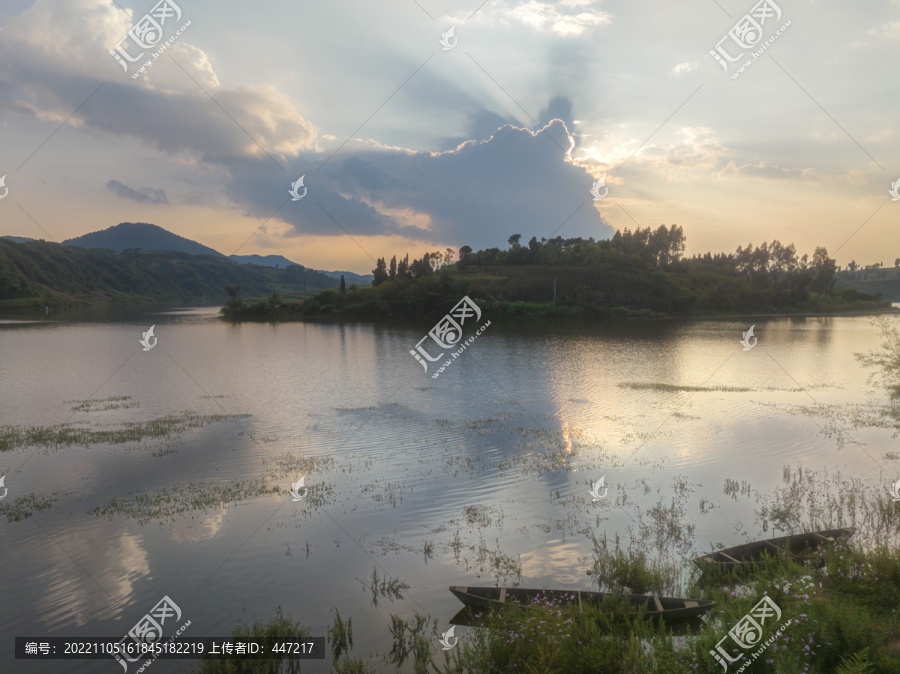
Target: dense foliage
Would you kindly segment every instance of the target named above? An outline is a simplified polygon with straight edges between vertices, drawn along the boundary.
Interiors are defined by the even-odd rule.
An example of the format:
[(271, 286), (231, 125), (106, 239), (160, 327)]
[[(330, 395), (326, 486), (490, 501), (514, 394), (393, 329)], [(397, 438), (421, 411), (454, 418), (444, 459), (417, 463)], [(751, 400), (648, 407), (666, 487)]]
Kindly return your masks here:
[(226, 306), (225, 313), (236, 319), (257, 318), (283, 319), (329, 315), (384, 317), (439, 318), (465, 294), (491, 310), (493, 316), (601, 317), (616, 316), (761, 314), (780, 312), (820, 312), (885, 309), (889, 306), (877, 296), (853, 291), (834, 292), (836, 265), (824, 248), (816, 248), (811, 261), (808, 255), (798, 256), (794, 245), (785, 246), (777, 241), (756, 246), (739, 247), (735, 253), (684, 257), (685, 237), (680, 226), (618, 231), (610, 240), (574, 238), (532, 239), (524, 246), (518, 233), (510, 237), (507, 250), (495, 248), (474, 252), (467, 246), (460, 248), (455, 262), (451, 250), (426, 254), (411, 263), (408, 257), (377, 260), (372, 287), (350, 287), (344, 295), (328, 290), (301, 304), (267, 302), (235, 310)]
[(254, 296), (302, 290), (305, 281), (310, 288), (329, 288), (338, 286), (338, 280), (301, 267), (274, 268), (234, 263), (221, 257), (165, 251), (125, 251), (118, 253), (104, 249), (89, 249), (39, 241), (16, 243), (0, 238), (0, 307), (35, 306), (74, 306), (97, 302), (124, 301), (131, 302), (174, 301), (198, 304), (222, 301), (226, 296), (222, 285), (239, 285)]

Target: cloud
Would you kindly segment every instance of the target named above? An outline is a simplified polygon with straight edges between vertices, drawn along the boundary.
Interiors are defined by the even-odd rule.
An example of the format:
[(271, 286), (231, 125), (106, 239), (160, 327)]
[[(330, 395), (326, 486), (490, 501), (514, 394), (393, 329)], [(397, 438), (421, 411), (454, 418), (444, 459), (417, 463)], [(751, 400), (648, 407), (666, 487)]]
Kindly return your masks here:
[(303, 201), (286, 203), (276, 217), (289, 225), (294, 236), (391, 235), (429, 243), (478, 247), (504, 245), (513, 230), (527, 236), (549, 237), (565, 222), (565, 230), (560, 235), (605, 238), (613, 232), (593, 206), (590, 194), (593, 179), (584, 169), (571, 163), (550, 136), (564, 140), (569, 133), (564, 122), (556, 119), (538, 133), (506, 124), (485, 141), (467, 141), (454, 151), (422, 152), (377, 146), (371, 142), (352, 141), (318, 171), (316, 166), (328, 156), (303, 156), (291, 166), (291, 178), (276, 184), (253, 166), (234, 166), (228, 195), (252, 217), (267, 218), (286, 200), (289, 182), (304, 174), (309, 193)]
[(894, 39), (900, 39), (900, 21), (896, 21), (877, 26), (866, 32), (871, 35), (888, 37)]
[(132, 28), (129, 13), (115, 7), (112, 0), (38, 0), (21, 15), (5, 19), (0, 47), (0, 117), (17, 114), (61, 122), (86, 101), (90, 93), (102, 87), (68, 125), (101, 129), (113, 134), (137, 138), (171, 155), (186, 155), (207, 162), (230, 162), (265, 157), (264, 148), (283, 164), (296, 153), (315, 144), (316, 133), (312, 124), (301, 116), (292, 101), (272, 85), (259, 84), (222, 88), (205, 53), (187, 43), (189, 29), (136, 81), (127, 76), (108, 51)]
[(779, 167), (767, 161), (763, 161), (758, 164), (746, 164), (739, 166), (732, 160), (715, 175), (721, 178), (749, 178), (768, 181), (789, 180), (805, 181), (834, 186), (848, 185), (861, 186), (867, 184), (867, 175), (862, 171), (853, 168), (844, 175), (823, 173), (814, 168), (801, 168)]
[[(563, 0), (555, 4), (538, 2), (534, 0), (512, 6), (500, 0), (496, 0), (481, 9), (474, 18), (489, 24), (500, 23), (519, 23), (541, 31), (552, 32), (561, 37), (579, 37), (592, 27), (610, 24), (613, 18), (610, 13), (593, 9), (594, 0)], [(448, 18), (461, 22), (469, 17), (461, 15)]]
[(685, 74), (696, 68), (697, 64), (696, 62), (691, 63), (689, 62), (684, 62), (674, 67), (670, 72), (671, 75), (678, 76)]
[(129, 199), (140, 203), (163, 204), (169, 205), (164, 189), (140, 188), (136, 190), (116, 180), (109, 180), (106, 185), (106, 189), (112, 192), (123, 199)]
[(683, 137), (681, 142), (667, 145), (646, 144), (632, 156), (638, 141), (633, 139), (626, 142), (620, 139), (606, 138), (601, 147), (595, 146), (584, 148), (575, 162), (596, 176), (620, 166), (627, 160), (630, 166), (665, 174), (669, 180), (682, 181), (697, 178), (700, 172), (712, 171), (719, 167), (723, 158), (730, 155), (730, 150), (722, 144), (711, 130), (705, 127), (683, 127), (676, 132)]

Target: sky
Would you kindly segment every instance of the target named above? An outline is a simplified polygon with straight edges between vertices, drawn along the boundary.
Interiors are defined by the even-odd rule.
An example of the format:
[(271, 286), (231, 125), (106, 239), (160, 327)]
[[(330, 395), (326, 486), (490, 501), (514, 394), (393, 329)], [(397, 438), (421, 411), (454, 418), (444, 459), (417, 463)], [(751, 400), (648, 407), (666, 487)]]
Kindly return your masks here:
[[(900, 203), (889, 192), (900, 179), (900, 139), (897, 70), (900, 53), (900, 0), (843, 3), (836, 0), (689, 0), (679, 3), (610, 1), (392, 0), (380, 3), (206, 0), (134, 3), (110, 0), (5, 0), (0, 6), (0, 173), (9, 192), (0, 201), (0, 234), (60, 241), (125, 222), (150, 222), (227, 254), (278, 254), (312, 268), (370, 273), (377, 258), (462, 247), (506, 247), (510, 235), (608, 238), (618, 229), (679, 224), (687, 235), (687, 254), (727, 251), (776, 239), (809, 254), (824, 245), (840, 264), (892, 263), (900, 254)], [(161, 40), (140, 30), (146, 14), (162, 15)], [(135, 24), (148, 48), (124, 38)], [(303, 176), (302, 198), (294, 201), (288, 190)], [(736, 62), (721, 64), (710, 52), (718, 47)]]

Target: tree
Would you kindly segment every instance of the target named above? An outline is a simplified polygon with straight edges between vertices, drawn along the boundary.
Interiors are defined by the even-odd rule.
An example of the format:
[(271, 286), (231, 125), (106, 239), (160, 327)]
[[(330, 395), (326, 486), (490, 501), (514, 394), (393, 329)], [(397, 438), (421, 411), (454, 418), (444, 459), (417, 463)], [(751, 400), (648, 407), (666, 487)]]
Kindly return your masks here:
[(389, 275), (390, 279), (395, 279), (397, 272), (397, 261), (396, 256), (393, 256), (390, 263), (389, 271)]
[(344, 275), (341, 275), (340, 280), (340, 292), (343, 296), (344, 295), (346, 291)]
[(411, 275), (409, 272), (409, 258), (408, 253), (404, 259), (399, 261), (397, 269), (398, 276), (403, 277), (410, 277)]
[(896, 258), (898, 259), (895, 259), (894, 266), (896, 267), (900, 267), (900, 258)]
[(509, 243), (510, 248), (516, 248), (520, 246), (519, 242), (521, 238), (521, 234), (515, 234), (510, 236), (508, 240), (508, 245)]
[(811, 288), (812, 291), (822, 294), (830, 295), (835, 282), (836, 264), (835, 260), (828, 257), (827, 249), (823, 247), (816, 247), (813, 258), (813, 266), (816, 270), (816, 276)]
[(376, 267), (373, 271), (374, 278), (371, 285), (376, 286), (390, 279), (389, 278), (384, 258), (379, 258), (376, 263)]
[(471, 247), (466, 245), (459, 249), (459, 260), (462, 261), (467, 257), (472, 254), (473, 251)]
[(238, 310), (243, 307), (243, 302), (241, 294), (241, 286), (226, 286), (225, 289), (230, 296), (225, 306), (227, 312)]
[(431, 254), (426, 252), (420, 260), (414, 260), (409, 267), (411, 275), (416, 278), (420, 278), (431, 275), (435, 272), (434, 271), (431, 265)]
[(273, 292), (273, 294), (269, 297), (268, 302), (268, 308), (270, 314), (276, 314), (281, 305), (281, 301), (280, 297), (277, 292)]

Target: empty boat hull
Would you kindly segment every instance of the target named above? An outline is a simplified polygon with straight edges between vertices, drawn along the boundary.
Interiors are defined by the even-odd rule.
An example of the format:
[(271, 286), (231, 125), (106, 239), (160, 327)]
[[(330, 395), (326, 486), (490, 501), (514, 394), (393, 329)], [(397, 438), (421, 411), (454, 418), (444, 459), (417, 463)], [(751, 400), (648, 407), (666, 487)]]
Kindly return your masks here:
[[(581, 607), (599, 604), (609, 593), (519, 588), (474, 587), (450, 586), (450, 591), (466, 606), (491, 609), (512, 606), (537, 609), (574, 605)], [(668, 620), (676, 620), (698, 618), (714, 606), (714, 602), (705, 600), (672, 598), (647, 595), (628, 595), (629, 600), (635, 608), (635, 614), (644, 606), (648, 618), (658, 616)]]
[(692, 561), (701, 568), (713, 566), (721, 568), (731, 568), (758, 565), (763, 563), (764, 552), (771, 556), (783, 555), (796, 559), (802, 559), (815, 552), (822, 543), (833, 542), (847, 539), (855, 533), (854, 527), (832, 530), (827, 530), (781, 537), (749, 543), (709, 553)]

